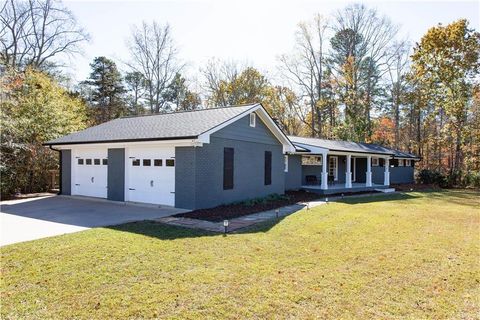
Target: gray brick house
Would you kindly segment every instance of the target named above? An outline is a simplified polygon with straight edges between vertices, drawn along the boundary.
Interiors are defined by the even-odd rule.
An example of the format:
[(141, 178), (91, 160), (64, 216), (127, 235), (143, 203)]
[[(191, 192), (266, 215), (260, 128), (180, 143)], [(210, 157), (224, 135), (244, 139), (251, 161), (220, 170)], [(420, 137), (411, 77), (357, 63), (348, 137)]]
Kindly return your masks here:
[(206, 208), (275, 193), (281, 194), (290, 189), (304, 189), (321, 193), (339, 192), (343, 189), (350, 191), (388, 187), (390, 183), (413, 182), (414, 162), (420, 160), (413, 155), (375, 145), (297, 137), (287, 137), (260, 104), (248, 105), (134, 117), (119, 118), (45, 143), (49, 147), (60, 152), (61, 182), (61, 194), (105, 198), (110, 200), (148, 203), (190, 209)]

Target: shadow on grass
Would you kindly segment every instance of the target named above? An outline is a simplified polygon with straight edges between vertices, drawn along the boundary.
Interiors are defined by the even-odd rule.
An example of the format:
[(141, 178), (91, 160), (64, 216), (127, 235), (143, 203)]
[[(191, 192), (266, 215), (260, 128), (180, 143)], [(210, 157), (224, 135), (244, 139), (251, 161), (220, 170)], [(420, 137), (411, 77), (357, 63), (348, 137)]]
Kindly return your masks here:
[(363, 196), (358, 196), (346, 197), (343, 199), (336, 198), (331, 200), (340, 203), (353, 205), (356, 204), (370, 203), (377, 202), (389, 201), (410, 200), (421, 197), (419, 196), (410, 194), (402, 193), (396, 193), (392, 194), (382, 194)]
[(144, 220), (142, 221), (133, 222), (117, 225), (104, 227), (104, 228), (117, 231), (133, 233), (156, 238), (163, 240), (172, 240), (186, 238), (191, 238), (211, 236), (217, 236), (220, 234), (204, 230), (169, 225), (149, 220)]
[[(223, 235), (220, 233), (169, 225), (152, 221), (147, 220), (107, 227), (118, 231), (135, 233), (164, 240), (170, 240), (186, 238), (213, 236)], [(407, 200), (417, 198), (417, 196), (406, 194), (393, 194), (391, 195), (381, 195), (367, 196), (349, 197), (342, 200), (338, 199), (334, 202), (349, 204), (369, 203), (382, 201), (401, 200)], [(303, 208), (297, 211), (287, 215), (283, 215), (278, 218), (274, 218), (230, 232), (227, 236), (237, 234), (266, 233), (280, 223), (286, 218), (302, 210)], [(321, 197), (319, 200), (323, 200)]]
[(475, 190), (457, 189), (443, 189), (445, 190), (428, 192), (428, 197), (435, 200), (443, 200), (457, 205), (466, 206), (479, 209), (480, 207), (480, 191)]

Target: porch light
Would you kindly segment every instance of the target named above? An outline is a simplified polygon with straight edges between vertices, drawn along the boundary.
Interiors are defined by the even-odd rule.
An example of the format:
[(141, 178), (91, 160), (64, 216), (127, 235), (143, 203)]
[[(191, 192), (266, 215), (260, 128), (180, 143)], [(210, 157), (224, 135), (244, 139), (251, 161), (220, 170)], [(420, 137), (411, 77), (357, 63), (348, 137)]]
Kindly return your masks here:
[(228, 230), (229, 222), (229, 220), (224, 220), (223, 223), (224, 229), (224, 233), (226, 234)]

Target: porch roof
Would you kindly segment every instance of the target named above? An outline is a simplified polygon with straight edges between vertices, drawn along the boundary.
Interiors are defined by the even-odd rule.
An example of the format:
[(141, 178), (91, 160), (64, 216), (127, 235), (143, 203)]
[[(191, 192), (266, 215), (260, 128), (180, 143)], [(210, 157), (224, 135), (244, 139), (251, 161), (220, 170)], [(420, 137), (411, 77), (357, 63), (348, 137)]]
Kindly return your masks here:
[(298, 153), (311, 153), (313, 154), (322, 153), (326, 151), (331, 152), (346, 152), (368, 154), (376, 154), (384, 156), (389, 156), (397, 158), (418, 159), (420, 158), (416, 156), (405, 152), (384, 147), (377, 144), (359, 143), (349, 141), (335, 140), (331, 140), (305, 137), (289, 136), (288, 138), (290, 139), (296, 148)]

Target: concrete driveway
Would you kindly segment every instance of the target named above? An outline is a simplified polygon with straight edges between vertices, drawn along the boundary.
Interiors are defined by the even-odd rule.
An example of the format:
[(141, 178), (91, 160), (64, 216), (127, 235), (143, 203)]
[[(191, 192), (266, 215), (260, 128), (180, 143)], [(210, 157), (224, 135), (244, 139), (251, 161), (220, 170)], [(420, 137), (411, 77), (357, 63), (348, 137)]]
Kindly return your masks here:
[(0, 202), (0, 246), (20, 242), (84, 230), (95, 227), (114, 225), (132, 221), (160, 218), (187, 211), (169, 207), (142, 206), (98, 200), (58, 196), (48, 196), (38, 198), (4, 201)]

